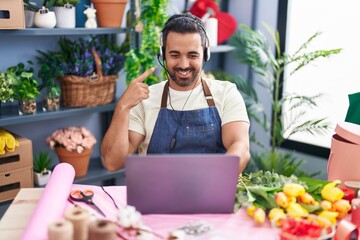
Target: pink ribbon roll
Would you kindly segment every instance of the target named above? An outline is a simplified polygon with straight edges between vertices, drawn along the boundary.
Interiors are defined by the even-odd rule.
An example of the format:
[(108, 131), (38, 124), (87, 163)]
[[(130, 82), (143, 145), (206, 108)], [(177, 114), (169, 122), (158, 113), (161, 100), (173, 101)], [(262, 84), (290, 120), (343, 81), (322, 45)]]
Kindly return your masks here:
[(67, 199), (71, 190), (71, 189), (75, 175), (75, 170), (70, 164), (66, 163), (59, 163), (54, 169), (49, 181), (46, 186), (43, 192), (36, 208), (33, 213), (27, 226), (21, 238), (23, 240), (45, 240), (48, 238), (47, 233), (47, 226), (53, 222), (62, 219), (65, 208), (67, 204)]

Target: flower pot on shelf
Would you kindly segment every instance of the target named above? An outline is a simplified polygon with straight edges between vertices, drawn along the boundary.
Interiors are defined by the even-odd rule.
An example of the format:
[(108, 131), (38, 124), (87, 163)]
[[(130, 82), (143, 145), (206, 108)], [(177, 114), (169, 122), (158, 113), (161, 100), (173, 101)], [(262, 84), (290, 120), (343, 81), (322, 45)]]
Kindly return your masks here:
[(54, 10), (56, 18), (56, 23), (55, 27), (60, 28), (75, 28), (76, 24), (76, 9), (73, 5), (69, 4), (67, 4), (62, 7), (58, 6), (54, 7)]
[(43, 186), (46, 185), (49, 180), (51, 176), (51, 170), (48, 170), (40, 173), (34, 172), (34, 183), (39, 186)]
[(47, 96), (43, 98), (43, 111), (56, 111), (60, 109), (60, 97), (54, 97), (52, 98)]
[(90, 160), (90, 157), (92, 153), (93, 149), (86, 149), (81, 153), (79, 153), (75, 151), (68, 151), (66, 148), (62, 147), (57, 147), (56, 146), (55, 151), (59, 159), (59, 163), (64, 163), (62, 162), (68, 163), (74, 167), (75, 171), (75, 178), (78, 178), (83, 177), (87, 175), (88, 168)]
[(19, 115), (28, 115), (35, 114), (37, 110), (36, 107), (36, 100), (19, 100)]
[(100, 27), (119, 28), (121, 25), (124, 13), (125, 8), (127, 3), (127, 0), (91, 0), (96, 10), (96, 15), (99, 28)]
[(54, 12), (44, 8), (42, 8), (42, 9), (35, 13), (34, 20), (34, 25), (39, 28), (54, 28), (56, 24), (56, 17)]

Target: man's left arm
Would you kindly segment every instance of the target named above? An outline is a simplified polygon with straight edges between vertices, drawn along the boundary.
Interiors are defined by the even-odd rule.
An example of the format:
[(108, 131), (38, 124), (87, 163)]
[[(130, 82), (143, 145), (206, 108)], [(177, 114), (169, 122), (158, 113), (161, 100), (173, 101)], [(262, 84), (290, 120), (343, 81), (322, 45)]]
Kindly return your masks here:
[(226, 155), (236, 155), (240, 157), (239, 170), (239, 175), (242, 173), (250, 159), (250, 152), (249, 129), (249, 123), (242, 121), (236, 121), (227, 123), (222, 126), (222, 138), (224, 147), (227, 149)]

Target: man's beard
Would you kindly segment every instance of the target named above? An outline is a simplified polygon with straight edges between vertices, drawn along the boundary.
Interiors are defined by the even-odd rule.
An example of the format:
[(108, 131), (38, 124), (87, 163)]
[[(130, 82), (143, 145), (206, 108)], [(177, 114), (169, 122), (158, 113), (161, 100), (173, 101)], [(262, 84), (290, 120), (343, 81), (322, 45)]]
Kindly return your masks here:
[[(186, 87), (192, 85), (198, 78), (201, 72), (200, 70), (196, 70), (195, 68), (189, 68), (183, 69), (179, 68), (175, 68), (172, 73), (173, 78), (172, 79), (176, 84), (182, 87)], [(190, 71), (190, 77), (184, 78), (179, 77), (177, 76), (182, 74), (180, 74), (176, 75), (177, 70), (178, 71)]]

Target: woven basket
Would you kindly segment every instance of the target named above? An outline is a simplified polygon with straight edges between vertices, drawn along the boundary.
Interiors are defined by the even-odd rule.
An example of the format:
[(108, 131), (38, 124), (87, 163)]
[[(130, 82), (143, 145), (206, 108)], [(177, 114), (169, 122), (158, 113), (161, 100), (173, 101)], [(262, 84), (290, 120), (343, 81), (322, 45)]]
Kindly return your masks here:
[(86, 77), (80, 76), (71, 75), (67, 75), (59, 77), (59, 81), (61, 86), (61, 93), (63, 105), (67, 107), (90, 107), (107, 104), (113, 101), (115, 93), (115, 84), (118, 79), (118, 75), (103, 76), (101, 65), (101, 60), (99, 56), (93, 49), (92, 53), (95, 59), (97, 73), (95, 75)]

